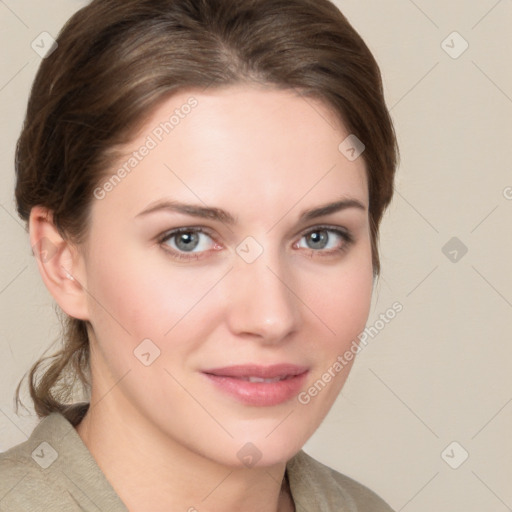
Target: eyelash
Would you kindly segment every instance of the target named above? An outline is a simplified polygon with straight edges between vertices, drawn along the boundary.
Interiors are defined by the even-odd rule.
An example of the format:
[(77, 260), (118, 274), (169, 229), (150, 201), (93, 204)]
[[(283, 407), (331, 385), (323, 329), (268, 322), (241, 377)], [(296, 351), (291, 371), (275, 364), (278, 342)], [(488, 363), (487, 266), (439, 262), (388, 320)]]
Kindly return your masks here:
[[(301, 239), (316, 232), (325, 231), (339, 235), (344, 241), (342, 246), (334, 249), (326, 250), (316, 250), (310, 249), (309, 252), (311, 256), (317, 255), (321, 257), (327, 257), (346, 252), (354, 242), (354, 238), (349, 232), (337, 227), (329, 226), (316, 226), (302, 234)], [(165, 233), (158, 239), (158, 243), (162, 246), (171, 239), (182, 233), (200, 233), (205, 234), (215, 241), (213, 237), (208, 232), (202, 228), (196, 227), (185, 227), (172, 230)], [(187, 253), (177, 251), (166, 246), (162, 248), (174, 258), (185, 261), (198, 260), (202, 259), (207, 251), (200, 253)]]

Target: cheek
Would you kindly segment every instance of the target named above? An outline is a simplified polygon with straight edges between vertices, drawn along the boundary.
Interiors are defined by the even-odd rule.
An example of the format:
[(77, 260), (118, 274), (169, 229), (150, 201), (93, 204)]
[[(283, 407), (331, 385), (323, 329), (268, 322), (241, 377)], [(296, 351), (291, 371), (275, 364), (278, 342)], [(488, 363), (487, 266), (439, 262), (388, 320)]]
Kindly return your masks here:
[(108, 345), (117, 346), (136, 342), (142, 334), (142, 338), (150, 336), (142, 332), (146, 324), (142, 321), (147, 318), (146, 323), (150, 324), (153, 319), (151, 315), (155, 305), (160, 304), (159, 297), (159, 289), (152, 284), (148, 283), (149, 269), (142, 258), (137, 258), (137, 253), (115, 236), (108, 238), (98, 236), (92, 243), (86, 266), (89, 301), (90, 321), (98, 341), (103, 345), (108, 339)]
[(349, 345), (354, 338), (363, 330), (367, 321), (370, 309), (373, 287), (373, 272), (371, 262), (370, 245), (357, 249), (343, 264), (320, 273), (314, 280), (309, 279), (303, 284), (304, 294), (308, 298), (307, 304), (312, 312), (318, 317), (324, 333), (325, 347), (333, 351), (342, 350), (345, 345)]
[(217, 273), (210, 271), (205, 275), (198, 275), (198, 270), (174, 267), (166, 260), (165, 255), (154, 255), (149, 259), (136, 251), (123, 251), (123, 258), (112, 252), (110, 257), (106, 257), (107, 251), (102, 251), (103, 255), (91, 260), (88, 272), (91, 278), (88, 282), (90, 295), (91, 321), (98, 341), (108, 340), (110, 345), (122, 348), (130, 344), (131, 350), (147, 337), (152, 340), (163, 350), (171, 339), (175, 339), (174, 333), (179, 331), (181, 327), (187, 325), (196, 309), (201, 309), (203, 319), (209, 313), (198, 306), (206, 292), (218, 278)]
[(307, 348), (316, 364), (309, 381), (298, 399), (303, 411), (310, 420), (310, 433), (312, 434), (331, 408), (346, 380), (355, 361), (355, 353), (358, 341), (357, 336), (364, 330), (370, 310), (373, 285), (373, 273), (370, 246), (362, 247), (337, 269), (326, 274), (312, 286), (312, 281), (308, 281), (309, 287), (308, 307), (320, 318), (311, 329), (318, 334), (321, 329), (322, 335), (314, 335), (316, 342)]

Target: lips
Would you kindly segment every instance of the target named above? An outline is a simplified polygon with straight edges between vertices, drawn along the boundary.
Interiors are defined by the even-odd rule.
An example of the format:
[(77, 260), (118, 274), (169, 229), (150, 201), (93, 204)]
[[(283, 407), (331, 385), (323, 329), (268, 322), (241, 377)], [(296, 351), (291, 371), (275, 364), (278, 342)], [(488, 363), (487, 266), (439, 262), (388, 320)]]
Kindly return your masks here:
[(304, 383), (308, 371), (308, 367), (285, 363), (268, 366), (251, 365), (240, 365), (206, 370), (202, 372), (217, 389), (233, 397), (238, 401), (247, 405), (260, 406), (273, 406), (289, 400), (298, 394)]
[(281, 380), (299, 375), (308, 370), (308, 367), (285, 363), (283, 364), (277, 364), (269, 366), (251, 365), (239, 365), (213, 369), (203, 371), (203, 373), (224, 377), (230, 377), (244, 380), (257, 379), (255, 382), (262, 382), (262, 378), (271, 382)]

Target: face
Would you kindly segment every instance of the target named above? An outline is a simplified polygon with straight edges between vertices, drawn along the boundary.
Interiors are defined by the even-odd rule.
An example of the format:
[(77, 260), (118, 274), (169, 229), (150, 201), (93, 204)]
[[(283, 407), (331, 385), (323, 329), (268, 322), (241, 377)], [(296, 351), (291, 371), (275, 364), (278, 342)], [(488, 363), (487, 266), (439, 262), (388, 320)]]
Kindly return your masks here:
[(162, 434), (168, 442), (227, 465), (240, 466), (248, 454), (259, 466), (285, 462), (299, 451), (327, 414), (347, 377), (353, 361), (338, 362), (364, 328), (368, 316), (373, 283), (368, 207), (368, 189), (363, 158), (349, 161), (337, 148), (349, 134), (324, 104), (302, 98), (293, 92), (243, 85), (203, 92), (189, 91), (178, 93), (161, 105), (96, 190), (92, 205), (90, 230), (83, 251), (84, 282), (88, 293), (93, 385), (106, 391), (120, 414)]

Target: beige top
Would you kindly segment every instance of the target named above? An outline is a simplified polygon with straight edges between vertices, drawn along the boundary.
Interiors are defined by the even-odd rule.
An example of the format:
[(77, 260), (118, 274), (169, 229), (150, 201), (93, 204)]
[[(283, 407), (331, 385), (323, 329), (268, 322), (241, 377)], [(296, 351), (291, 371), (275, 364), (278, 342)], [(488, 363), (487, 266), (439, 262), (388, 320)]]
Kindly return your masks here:
[[(72, 512), (76, 511), (99, 512), (124, 512), (128, 510), (115, 491), (97, 464), (70, 421), (60, 413), (53, 413), (41, 420), (27, 440), (0, 454), (0, 512)], [(394, 512), (387, 504), (368, 488), (320, 463), (301, 450), (288, 463), (286, 469), (296, 512)]]

